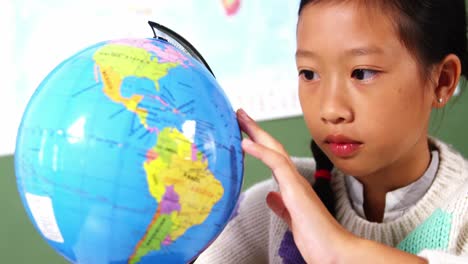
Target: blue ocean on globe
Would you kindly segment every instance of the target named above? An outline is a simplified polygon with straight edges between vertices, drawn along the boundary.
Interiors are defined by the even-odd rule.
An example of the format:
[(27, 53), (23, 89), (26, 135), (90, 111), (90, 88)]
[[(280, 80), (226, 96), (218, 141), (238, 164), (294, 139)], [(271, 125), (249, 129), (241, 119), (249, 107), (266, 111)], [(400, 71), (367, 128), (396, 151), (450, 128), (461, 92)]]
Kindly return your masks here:
[(58, 65), (42, 82), (30, 100), (23, 116), (17, 137), (15, 156), (15, 166), (18, 190), (27, 213), (34, 226), (51, 247), (72, 263), (187, 263), (203, 251), (219, 234), (233, 215), (241, 189), (243, 177), (243, 157), (240, 145), (241, 135), (235, 114), (229, 101), (211, 73), (199, 62), (169, 43), (158, 39), (120, 39), (102, 42), (84, 49)]

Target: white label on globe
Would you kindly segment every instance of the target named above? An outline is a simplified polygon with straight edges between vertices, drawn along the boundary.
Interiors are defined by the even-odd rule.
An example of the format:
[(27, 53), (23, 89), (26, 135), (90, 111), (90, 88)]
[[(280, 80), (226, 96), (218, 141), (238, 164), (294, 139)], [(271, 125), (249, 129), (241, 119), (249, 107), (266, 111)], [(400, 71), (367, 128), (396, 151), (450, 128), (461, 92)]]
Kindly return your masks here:
[(29, 193), (25, 193), (25, 195), (29, 208), (34, 219), (39, 229), (46, 238), (55, 242), (62, 243), (64, 242), (64, 240), (58, 226), (54, 213), (51, 198), (46, 196), (41, 196)]
[(196, 132), (196, 121), (194, 120), (186, 120), (182, 126), (183, 133), (185, 137), (189, 139), (192, 144), (194, 141), (195, 136)]

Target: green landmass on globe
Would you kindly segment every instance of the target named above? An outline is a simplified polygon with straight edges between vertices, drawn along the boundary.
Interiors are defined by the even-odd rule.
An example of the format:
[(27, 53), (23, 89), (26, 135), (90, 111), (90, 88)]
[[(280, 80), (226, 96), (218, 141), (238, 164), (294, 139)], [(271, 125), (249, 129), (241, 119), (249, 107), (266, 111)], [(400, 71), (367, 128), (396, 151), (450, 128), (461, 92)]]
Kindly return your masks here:
[[(128, 263), (138, 263), (142, 257), (154, 250), (159, 250), (162, 244), (167, 245), (171, 243), (183, 234), (188, 228), (203, 222), (211, 211), (212, 206), (222, 197), (224, 191), (221, 184), (208, 169), (207, 162), (191, 140), (175, 128), (165, 128), (159, 134), (156, 146), (148, 151), (147, 159), (144, 166), (151, 195), (155, 198), (159, 205), (143, 239), (139, 241)], [(178, 66), (178, 63), (170, 62), (160, 63), (157, 57), (153, 56), (143, 48), (128, 46), (116, 43), (107, 45), (98, 50), (93, 57), (104, 82), (103, 92), (114, 102), (123, 104), (128, 110), (136, 114), (146, 129), (150, 129), (146, 122), (147, 110), (138, 106), (144, 97), (143, 95), (135, 95), (128, 99), (119, 94), (122, 80), (131, 75), (150, 79), (154, 82), (157, 89), (159, 79), (166, 76), (170, 69)]]

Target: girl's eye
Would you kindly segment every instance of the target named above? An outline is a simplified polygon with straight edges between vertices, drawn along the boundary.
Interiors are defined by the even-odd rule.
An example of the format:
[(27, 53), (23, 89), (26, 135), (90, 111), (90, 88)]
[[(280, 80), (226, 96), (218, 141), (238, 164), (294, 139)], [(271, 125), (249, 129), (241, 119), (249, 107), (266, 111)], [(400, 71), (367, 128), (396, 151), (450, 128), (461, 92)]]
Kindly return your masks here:
[(372, 79), (378, 72), (378, 71), (367, 69), (357, 69), (352, 72), (351, 77), (356, 79), (359, 80), (365, 80)]
[(304, 80), (308, 81), (312, 81), (318, 78), (319, 77), (318, 74), (313, 71), (309, 70), (300, 70), (299, 72), (299, 76), (303, 78)]

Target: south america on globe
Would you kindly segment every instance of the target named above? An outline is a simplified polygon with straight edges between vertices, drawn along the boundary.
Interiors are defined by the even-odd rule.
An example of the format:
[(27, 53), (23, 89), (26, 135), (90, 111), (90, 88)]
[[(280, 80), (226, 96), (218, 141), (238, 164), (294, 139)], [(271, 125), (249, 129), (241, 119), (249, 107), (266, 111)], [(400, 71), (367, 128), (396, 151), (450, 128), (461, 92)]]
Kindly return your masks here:
[(194, 259), (218, 236), (232, 216), (241, 190), (243, 175), (243, 157), (240, 145), (241, 135), (233, 109), (224, 92), (213, 76), (201, 63), (168, 42), (154, 38), (119, 39), (97, 43), (73, 55), (59, 65), (43, 80), (28, 103), (18, 131), (15, 155), (15, 168), (18, 190), (27, 214), (37, 230), (52, 248), (72, 263), (100, 264), (111, 263), (186, 263)]

